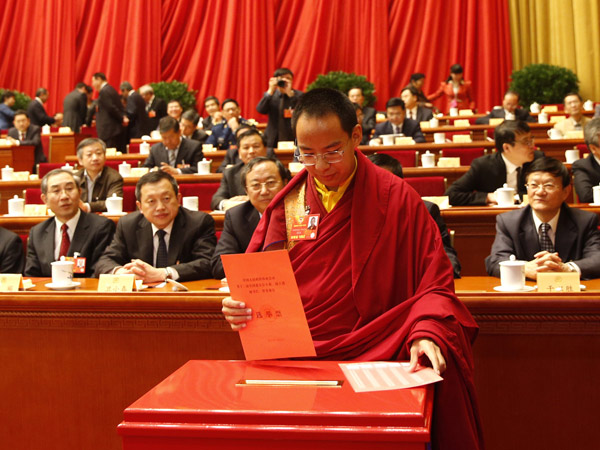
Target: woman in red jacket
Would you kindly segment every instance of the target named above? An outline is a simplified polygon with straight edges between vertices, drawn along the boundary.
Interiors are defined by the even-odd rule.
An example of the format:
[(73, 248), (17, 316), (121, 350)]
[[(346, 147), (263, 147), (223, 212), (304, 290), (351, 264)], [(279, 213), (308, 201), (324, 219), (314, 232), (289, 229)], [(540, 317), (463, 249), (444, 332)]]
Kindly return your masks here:
[(459, 64), (453, 64), (450, 69), (450, 75), (447, 80), (441, 83), (439, 89), (434, 93), (428, 96), (429, 100), (432, 101), (443, 96), (445, 94), (446, 103), (445, 107), (439, 108), (447, 114), (451, 108), (464, 109), (475, 109), (475, 103), (472, 97), (471, 88), (471, 82), (463, 80), (463, 67)]

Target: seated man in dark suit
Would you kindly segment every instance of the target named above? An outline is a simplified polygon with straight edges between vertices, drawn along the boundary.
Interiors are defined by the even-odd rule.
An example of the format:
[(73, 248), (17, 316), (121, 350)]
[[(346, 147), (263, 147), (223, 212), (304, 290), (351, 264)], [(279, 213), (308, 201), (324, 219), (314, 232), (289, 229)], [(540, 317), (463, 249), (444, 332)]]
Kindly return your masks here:
[(413, 87), (417, 93), (417, 101), (419, 106), (422, 106), (439, 112), (439, 110), (432, 104), (424, 93), (422, 89), (425, 82), (425, 75), (422, 73), (413, 73), (410, 78), (409, 83), (405, 88), (409, 87)]
[(138, 211), (131, 213), (119, 220), (116, 233), (112, 242), (101, 257), (96, 269), (96, 273), (134, 274), (136, 278), (148, 283), (164, 281), (168, 278), (181, 281), (197, 280), (211, 277), (211, 258), (214, 252), (216, 241), (214, 222), (211, 216), (203, 212), (187, 210), (179, 205), (180, 197), (176, 180), (166, 172), (156, 171), (147, 174), (140, 178), (136, 187), (136, 195)]
[(288, 171), (280, 161), (265, 157), (258, 157), (253, 159), (245, 165), (240, 175), (241, 179), (241, 184), (245, 187), (249, 197), (249, 201), (228, 209), (225, 215), (224, 227), (212, 259), (212, 269), (213, 277), (219, 279), (225, 276), (220, 255), (227, 254), (245, 253), (253, 233), (264, 211), (274, 197), (287, 183), (291, 177)]
[(0, 273), (22, 273), (25, 259), (23, 249), (23, 244), (21, 238), (13, 232), (0, 227)]
[(214, 96), (209, 96), (204, 99), (204, 107), (208, 117), (202, 119), (202, 127), (205, 131), (212, 130), (212, 127), (220, 123), (223, 119), (223, 114), (220, 108), (220, 104), (218, 98)]
[(526, 177), (529, 202), (527, 207), (498, 215), (496, 222), (496, 237), (490, 254), (485, 261), (487, 273), (496, 277), (500, 276), (500, 262), (509, 260), (510, 255), (515, 255), (517, 260), (526, 260), (525, 271), (527, 278), (536, 279), (539, 272), (579, 272), (582, 278), (600, 278), (600, 234), (597, 214), (567, 206), (566, 201), (571, 194), (569, 171), (556, 159), (544, 157), (535, 160), (527, 170)]
[(402, 134), (408, 137), (412, 137), (416, 143), (420, 143), (425, 142), (425, 138), (421, 130), (420, 125), (416, 120), (406, 118), (406, 114), (404, 101), (397, 97), (392, 97), (386, 104), (386, 112), (388, 120), (376, 125), (374, 137), (378, 137), (382, 135), (393, 134)]
[(205, 143), (210, 144), (222, 150), (226, 150), (236, 143), (235, 133), (238, 128), (243, 125), (248, 124), (247, 120), (240, 115), (241, 111), (238, 102), (231, 98), (223, 100), (222, 109), (224, 121), (212, 127), (212, 132)]
[(401, 93), (401, 99), (404, 101), (405, 105), (406, 114), (407, 118), (415, 120), (418, 122), (427, 121), (431, 120), (433, 117), (433, 113), (431, 109), (426, 107), (418, 105), (418, 91), (413, 87), (405, 87)]
[(352, 87), (348, 92), (348, 96), (350, 100), (354, 103), (358, 104), (361, 108), (362, 112), (362, 121), (358, 123), (362, 125), (363, 131), (363, 138), (366, 137), (368, 143), (368, 139), (376, 125), (376, 112), (375, 108), (365, 105), (365, 99), (363, 93), (362, 88), (358, 87)]
[(37, 173), (37, 165), (42, 162), (47, 162), (47, 159), (44, 153), (41, 140), (41, 129), (39, 126), (33, 125), (30, 122), (28, 114), (23, 110), (16, 110), (14, 118), (14, 127), (10, 128), (8, 132), (8, 139), (15, 145), (27, 145), (34, 146), (34, 166), (32, 169), (32, 173)]
[(485, 116), (477, 118), (475, 122), (477, 124), (489, 124), (491, 118), (502, 118), (506, 120), (516, 120), (530, 122), (536, 122), (535, 118), (529, 115), (529, 112), (525, 109), (519, 107), (519, 94), (510, 90), (505, 93), (502, 104), (502, 107), (495, 107)]
[[(456, 251), (452, 245), (450, 235), (446, 225), (442, 217), (438, 206), (434, 203), (429, 201), (423, 200), (424, 203), (429, 213), (436, 223), (440, 232), (445, 252), (453, 266), (454, 278), (460, 278), (461, 266)], [(368, 156), (368, 159), (376, 165), (388, 171), (403, 179), (403, 173), (401, 163), (391, 156), (384, 154), (375, 153)]]
[(360, 125), (361, 123), (362, 133), (362, 137), (360, 143), (360, 145), (368, 145), (370, 140), (370, 131), (365, 129), (363, 124), (364, 122), (363, 108), (357, 103), (352, 102), (357, 116), (357, 121)]
[(24, 272), (24, 276), (45, 277), (51, 277), (51, 263), (57, 260), (62, 256), (72, 257), (76, 251), (80, 256), (86, 259), (85, 273), (74, 275), (88, 278), (93, 276), (97, 262), (105, 249), (111, 241), (115, 228), (114, 222), (102, 216), (81, 211), (79, 207), (81, 192), (77, 181), (71, 171), (57, 169), (51, 171), (43, 177), (41, 183), (42, 199), (55, 216), (31, 228), (28, 241), (26, 264)]
[(497, 204), (495, 193), (496, 189), (503, 187), (505, 183), (521, 196), (525, 193), (525, 183), (524, 172), (531, 161), (536, 158), (544, 155), (540, 152), (535, 150), (530, 128), (524, 121), (505, 121), (496, 127), (494, 132), (496, 152), (475, 159), (472, 163), (468, 172), (450, 186), (446, 192), (451, 205), (492, 205)]
[(51, 125), (60, 126), (64, 115), (58, 112), (54, 117), (48, 115), (44, 107), (44, 103), (46, 103), (49, 96), (47, 89), (43, 88), (38, 88), (36, 92), (36, 98), (30, 101), (27, 108), (27, 112), (32, 124), (38, 126)]
[(231, 167), (227, 168), (223, 173), (220, 186), (213, 196), (210, 207), (214, 210), (226, 210), (229, 202), (236, 203), (249, 200), (245, 189), (241, 182), (240, 174), (245, 164), (254, 158), (260, 156), (267, 156), (267, 151), (264, 137), (257, 129), (251, 128), (239, 135), (238, 153), (241, 161)]
[[(233, 145), (227, 150), (222, 162), (219, 166), (216, 171), (218, 173), (223, 173), (225, 169), (233, 166), (242, 161), (239, 156), (238, 145)], [(236, 143), (239, 141), (239, 138), (242, 134), (251, 129), (253, 130), (257, 130), (257, 128), (253, 126), (243, 124), (235, 131)], [(270, 158), (277, 159), (274, 152), (272, 148), (267, 147), (267, 152), (266, 156)], [(266, 136), (259, 131), (259, 134), (264, 137), (263, 142), (266, 142)]]
[(572, 165), (572, 169), (574, 177), (574, 187), (580, 202), (587, 203), (593, 202), (593, 192), (592, 187), (600, 185), (600, 142), (599, 138), (600, 128), (600, 118), (594, 118), (587, 123), (584, 128), (584, 136), (585, 142), (590, 152), (589, 156), (575, 161)]
[(182, 132), (183, 137), (199, 142), (201, 145), (206, 142), (208, 136), (204, 130), (198, 128), (200, 117), (197, 112), (192, 109), (188, 109), (181, 115), (180, 125)]
[(163, 142), (155, 144), (150, 148), (150, 154), (142, 166), (152, 168), (157, 167), (166, 172), (172, 175), (184, 173), (188, 174), (197, 172), (197, 163), (203, 159), (202, 147), (200, 143), (194, 140), (186, 139), (182, 138), (179, 126), (179, 122), (170, 116), (165, 116), (159, 122), (159, 131)]
[(81, 141), (77, 148), (77, 156), (79, 165), (84, 168), (76, 173), (80, 183), (81, 193), (80, 208), (86, 212), (103, 212), (107, 210), (105, 203), (106, 198), (115, 194), (119, 197), (123, 198), (123, 179), (119, 172), (105, 165), (106, 159), (106, 145), (101, 139), (95, 138), (88, 138)]

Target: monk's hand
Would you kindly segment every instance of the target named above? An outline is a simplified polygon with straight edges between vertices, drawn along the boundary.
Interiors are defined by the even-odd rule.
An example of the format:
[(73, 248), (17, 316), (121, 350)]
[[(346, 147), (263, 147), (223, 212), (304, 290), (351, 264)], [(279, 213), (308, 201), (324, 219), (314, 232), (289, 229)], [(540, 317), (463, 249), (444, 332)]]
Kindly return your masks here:
[(233, 330), (237, 331), (246, 327), (246, 323), (252, 319), (252, 310), (246, 307), (245, 303), (233, 300), (231, 297), (225, 297), (222, 301), (222, 311), (227, 321)]
[(431, 339), (425, 338), (417, 339), (412, 342), (410, 352), (410, 362), (409, 371), (413, 372), (416, 370), (419, 358), (423, 355), (426, 355), (431, 363), (433, 370), (439, 375), (445, 371), (446, 367), (446, 362), (439, 347)]

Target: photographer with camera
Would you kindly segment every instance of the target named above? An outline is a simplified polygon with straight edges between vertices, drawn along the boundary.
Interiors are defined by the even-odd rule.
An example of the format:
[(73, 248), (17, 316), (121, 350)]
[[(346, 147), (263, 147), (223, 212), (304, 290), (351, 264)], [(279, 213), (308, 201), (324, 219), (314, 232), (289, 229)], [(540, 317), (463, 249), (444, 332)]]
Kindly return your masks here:
[(273, 76), (269, 81), (269, 86), (256, 108), (259, 113), (264, 114), (268, 114), (268, 124), (265, 133), (268, 148), (277, 148), (277, 141), (293, 141), (294, 137), (291, 126), (291, 119), (294, 108), (302, 92), (292, 88), (293, 78), (293, 73), (288, 68), (280, 68), (275, 71)]

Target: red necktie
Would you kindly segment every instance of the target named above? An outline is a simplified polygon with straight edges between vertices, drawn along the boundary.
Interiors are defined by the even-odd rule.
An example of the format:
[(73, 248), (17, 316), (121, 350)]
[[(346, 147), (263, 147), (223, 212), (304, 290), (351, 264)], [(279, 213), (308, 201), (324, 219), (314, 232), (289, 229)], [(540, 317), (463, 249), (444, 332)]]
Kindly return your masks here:
[(62, 238), (60, 247), (59, 258), (63, 256), (67, 256), (70, 245), (70, 240), (69, 236), (67, 232), (68, 227), (67, 224), (63, 224), (61, 228), (62, 234)]

